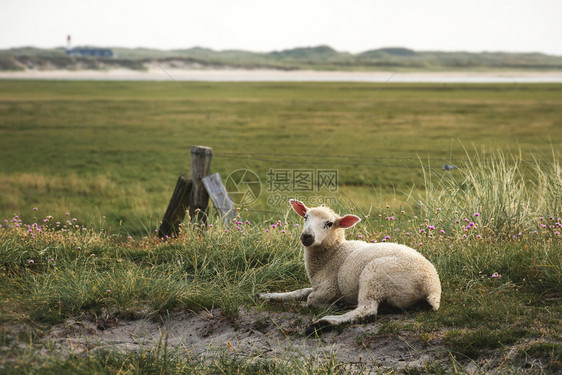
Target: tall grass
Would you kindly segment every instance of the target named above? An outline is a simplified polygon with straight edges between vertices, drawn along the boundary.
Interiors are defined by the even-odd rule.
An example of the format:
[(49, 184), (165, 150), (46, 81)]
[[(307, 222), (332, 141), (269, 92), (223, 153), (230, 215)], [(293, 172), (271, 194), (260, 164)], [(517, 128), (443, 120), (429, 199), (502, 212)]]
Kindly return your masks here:
[(553, 150), (551, 159), (537, 158), (531, 163), (526, 163), (521, 160), (520, 155), (505, 155), (500, 149), (491, 153), (481, 152), (474, 152), (472, 157), (467, 159), (467, 163), (459, 169), (444, 173), (424, 169), (425, 184), (423, 193), (418, 202), (420, 210), (425, 217), (434, 217), (437, 211), (441, 217), (449, 219), (467, 218), (482, 213), (478, 219), (481, 224), (496, 235), (510, 237), (526, 230), (536, 230), (538, 218), (560, 217), (562, 213), (562, 175), (560, 165), (560, 154)]

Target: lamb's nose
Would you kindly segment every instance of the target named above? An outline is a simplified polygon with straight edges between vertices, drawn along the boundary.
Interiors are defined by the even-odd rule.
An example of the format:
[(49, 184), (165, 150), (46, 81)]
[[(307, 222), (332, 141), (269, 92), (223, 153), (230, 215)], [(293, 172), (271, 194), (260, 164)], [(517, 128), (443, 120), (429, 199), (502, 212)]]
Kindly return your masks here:
[(302, 233), (300, 239), (304, 246), (309, 246), (313, 244), (314, 242), (314, 236), (310, 234), (304, 233)]

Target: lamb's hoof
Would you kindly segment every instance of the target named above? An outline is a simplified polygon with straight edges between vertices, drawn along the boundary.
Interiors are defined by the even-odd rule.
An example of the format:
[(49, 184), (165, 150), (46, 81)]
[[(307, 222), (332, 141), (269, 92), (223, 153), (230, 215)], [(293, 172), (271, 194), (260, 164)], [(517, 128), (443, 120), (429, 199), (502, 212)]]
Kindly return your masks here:
[(269, 302), (273, 301), (273, 300), (270, 295), (271, 294), (265, 293), (258, 293), (254, 295), (254, 299), (263, 300)]
[(258, 301), (263, 301), (267, 303), (274, 304), (272, 303), (280, 302), (273, 298), (267, 293), (258, 293), (254, 295), (254, 299)]

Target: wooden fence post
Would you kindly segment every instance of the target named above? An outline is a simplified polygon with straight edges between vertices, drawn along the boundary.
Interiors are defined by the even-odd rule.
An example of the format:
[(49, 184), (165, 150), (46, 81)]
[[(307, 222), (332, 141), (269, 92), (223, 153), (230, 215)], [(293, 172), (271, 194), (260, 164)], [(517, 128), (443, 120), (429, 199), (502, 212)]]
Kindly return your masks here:
[(192, 222), (197, 222), (203, 224), (207, 222), (207, 210), (210, 197), (216, 209), (227, 227), (236, 216), (237, 213), (231, 200), (220, 178), (219, 174), (209, 175), (212, 155), (212, 149), (204, 146), (193, 146), (191, 149), (191, 180), (185, 175), (180, 176), (177, 183), (173, 194), (161, 224), (158, 230), (158, 236), (162, 238), (166, 237), (177, 236), (179, 233), (179, 227), (185, 217), (187, 210), (189, 210)]
[(237, 212), (232, 201), (227, 192), (218, 173), (212, 174), (214, 175), (207, 176), (202, 179), (204, 186), (209, 194), (215, 208), (227, 227), (230, 225), (232, 220), (237, 216)]
[(210, 170), (212, 154), (212, 150), (210, 147), (200, 146), (191, 146), (191, 182), (192, 180), (191, 197), (189, 207), (189, 211), (192, 221), (202, 223), (206, 223), (207, 215), (206, 211), (208, 206), (209, 196), (202, 181), (202, 178), (208, 175)]
[(182, 175), (178, 179), (176, 186), (169, 204), (163, 219), (158, 231), (158, 237), (163, 238), (167, 236), (177, 236), (179, 232), (179, 226), (184, 220), (191, 196), (192, 182), (186, 175)]

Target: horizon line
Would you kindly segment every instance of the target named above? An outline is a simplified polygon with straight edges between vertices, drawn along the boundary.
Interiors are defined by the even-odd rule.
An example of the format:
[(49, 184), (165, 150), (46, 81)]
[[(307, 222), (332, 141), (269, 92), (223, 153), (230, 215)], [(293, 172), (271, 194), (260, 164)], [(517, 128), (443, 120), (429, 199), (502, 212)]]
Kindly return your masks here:
[[(322, 47), (327, 47), (339, 53), (347, 53), (351, 55), (359, 55), (369, 52), (393, 49), (400, 49), (414, 52), (427, 53), (435, 52), (442, 53), (463, 53), (478, 54), (493, 53), (516, 54), (539, 54), (547, 56), (555, 56), (562, 57), (562, 54), (549, 53), (538, 51), (519, 51), (519, 52), (503, 50), (484, 50), (474, 51), (459, 49), (454, 50), (440, 49), (417, 49), (401, 46), (388, 46), (369, 49), (358, 52), (351, 52), (344, 50), (339, 50), (327, 44), (323, 44), (304, 46), (296, 46), (291, 48), (279, 49), (274, 49), (267, 51), (261, 51), (248, 49), (234, 48), (219, 49), (197, 45), (189, 47), (166, 48), (141, 46), (134, 47), (114, 46), (104, 46), (84, 44), (75, 46), (72, 48), (101, 48), (128, 49), (132, 50), (139, 49), (152, 50), (165, 52), (184, 51), (195, 49), (202, 49), (217, 52), (223, 52), (236, 51), (253, 53), (258, 54), (267, 54), (279, 52), (291, 51), (301, 49), (312, 49)], [(30, 45), (23, 45), (12, 47), (0, 47), (0, 51), (5, 51), (17, 49), (34, 48), (34, 49), (47, 50), (61, 49), (66, 50), (66, 46), (41, 47)]]

